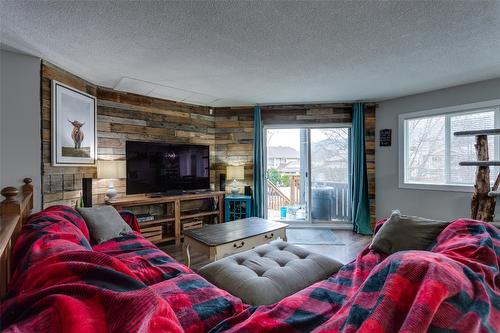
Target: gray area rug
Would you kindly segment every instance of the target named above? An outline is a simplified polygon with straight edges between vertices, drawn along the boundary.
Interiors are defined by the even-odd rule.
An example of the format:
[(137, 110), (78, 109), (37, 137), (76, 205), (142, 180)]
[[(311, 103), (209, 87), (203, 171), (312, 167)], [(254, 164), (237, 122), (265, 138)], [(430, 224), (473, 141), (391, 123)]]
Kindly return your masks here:
[(327, 229), (313, 229), (297, 228), (295, 229), (291, 228), (287, 228), (286, 232), (287, 238), (287, 242), (291, 244), (304, 245), (345, 245), (335, 234), (333, 230)]

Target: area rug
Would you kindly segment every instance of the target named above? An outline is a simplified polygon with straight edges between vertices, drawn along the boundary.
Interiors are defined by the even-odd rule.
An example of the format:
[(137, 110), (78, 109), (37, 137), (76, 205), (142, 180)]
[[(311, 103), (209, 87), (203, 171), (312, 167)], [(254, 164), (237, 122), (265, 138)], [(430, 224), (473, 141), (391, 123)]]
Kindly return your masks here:
[(291, 228), (287, 228), (286, 232), (287, 238), (287, 242), (291, 244), (304, 245), (345, 245), (335, 234), (331, 229), (323, 229)]

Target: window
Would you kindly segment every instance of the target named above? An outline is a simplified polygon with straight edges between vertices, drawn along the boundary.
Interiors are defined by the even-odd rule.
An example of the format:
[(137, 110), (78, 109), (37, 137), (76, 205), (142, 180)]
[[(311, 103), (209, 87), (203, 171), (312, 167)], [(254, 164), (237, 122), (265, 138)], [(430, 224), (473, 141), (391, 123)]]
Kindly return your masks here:
[[(476, 161), (476, 154), (474, 146), (475, 137), (457, 137), (452, 134), (458, 131), (500, 128), (500, 100), (493, 101), (405, 114), (399, 115), (400, 155), (400, 187), (406, 188), (472, 191), (476, 167), (466, 167), (458, 165), (460, 161)], [(498, 136), (489, 136), (488, 140), (490, 160), (500, 160), (500, 142)], [(491, 181), (494, 182), (499, 169), (496, 167), (491, 169)]]

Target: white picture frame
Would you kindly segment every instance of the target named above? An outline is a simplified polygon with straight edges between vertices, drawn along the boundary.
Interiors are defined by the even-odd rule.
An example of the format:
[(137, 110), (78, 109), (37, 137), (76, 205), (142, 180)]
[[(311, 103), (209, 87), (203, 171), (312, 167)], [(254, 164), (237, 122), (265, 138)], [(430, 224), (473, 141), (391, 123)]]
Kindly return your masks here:
[(96, 127), (97, 113), (97, 102), (95, 97), (91, 95), (75, 89), (53, 79), (52, 84), (52, 144), (52, 166), (94, 166), (97, 158), (97, 131)]

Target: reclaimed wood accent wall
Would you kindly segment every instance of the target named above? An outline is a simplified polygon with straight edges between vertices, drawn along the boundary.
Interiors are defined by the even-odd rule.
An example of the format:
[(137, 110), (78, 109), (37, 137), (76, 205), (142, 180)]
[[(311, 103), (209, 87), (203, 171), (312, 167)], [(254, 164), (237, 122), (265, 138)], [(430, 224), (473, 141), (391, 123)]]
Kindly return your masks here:
[(299, 105), (279, 105), (265, 106), (261, 107), (263, 124), (268, 125), (297, 124), (320, 124), (324, 123), (328, 124), (341, 123), (350, 123), (352, 106), (351, 104), (303, 104)]
[(81, 197), (82, 182), (82, 178), (96, 178), (96, 167), (56, 167), (51, 165), (51, 80), (56, 80), (74, 88), (87, 93), (96, 97), (97, 90), (97, 86), (78, 77), (70, 73), (60, 69), (46, 62), (42, 62), (41, 73), (41, 120), (42, 127), (41, 131), (42, 141), (42, 207), (45, 208), (52, 205), (59, 204), (66, 204), (74, 206), (76, 202)]
[(375, 128), (376, 124), (376, 109), (375, 105), (369, 105), (365, 107), (365, 135), (366, 157), (367, 168), (368, 186), (368, 192), (370, 203), (370, 213), (372, 228), (374, 229), (376, 221), (375, 206), (375, 195), (376, 191), (375, 174), (375, 158), (376, 132)]
[[(225, 173), (226, 165), (245, 165), (245, 185), (252, 185), (253, 179), (253, 107), (225, 107), (223, 108), (215, 108), (215, 116), (216, 160), (214, 166), (216, 174), (216, 182), (218, 185), (220, 173)], [(352, 119), (352, 104), (300, 104), (296, 105), (273, 105), (261, 107), (263, 123), (267, 125), (312, 124), (321, 124), (350, 123)], [(375, 105), (367, 104), (365, 109), (366, 154), (368, 174), (371, 221), (375, 224)]]
[[(59, 204), (74, 205), (81, 195), (83, 177), (93, 177), (93, 203), (104, 203), (104, 194), (107, 188), (107, 180), (96, 180), (96, 167), (52, 167), (50, 158), (51, 150), (51, 80), (56, 80), (97, 97), (97, 115), (98, 159), (125, 159), (125, 144), (126, 140), (145, 141), (159, 141), (177, 143), (209, 144), (211, 153), (211, 161), (215, 161), (215, 143), (214, 116), (210, 115), (208, 107), (187, 104), (121, 92), (97, 86), (90, 83), (47, 62), (43, 62), (41, 79), (42, 99), (42, 179), (43, 207)], [(115, 181), (115, 186), (120, 194), (125, 194), (125, 180)], [(215, 179), (215, 171), (211, 171), (211, 184)]]
[[(201, 144), (210, 144), (211, 166), (211, 182), (219, 190), (219, 177), (221, 173), (226, 174), (226, 165), (245, 165), (245, 180), (242, 184), (252, 185), (253, 177), (253, 107), (231, 107), (215, 108), (212, 116), (208, 107), (188, 104), (121, 92), (97, 86), (44, 61), (41, 69), (42, 111), (42, 202), (44, 208), (56, 204), (74, 205), (81, 195), (82, 177), (93, 177), (93, 203), (103, 203), (108, 180), (96, 180), (96, 167), (55, 167), (51, 165), (51, 80), (56, 80), (97, 97), (97, 113), (98, 159), (125, 159), (125, 144), (127, 140)], [(262, 106), (262, 117), (265, 125), (288, 124), (351, 123), (352, 104), (301, 104), (299, 105), (282, 105)], [(369, 192), (372, 220), (375, 221), (375, 105), (369, 104), (365, 107), (366, 143), (366, 152), (368, 167)], [(125, 180), (114, 182), (119, 194), (125, 194)]]
[(229, 165), (243, 165), (245, 172), (245, 179), (241, 186), (248, 185), (252, 185), (253, 179), (253, 150), (254, 134), (253, 107), (227, 107), (225, 108), (215, 108), (215, 150), (215, 161), (214, 166), (216, 181), (216, 186), (219, 190), (220, 182), (220, 174), (226, 174), (226, 167)]

